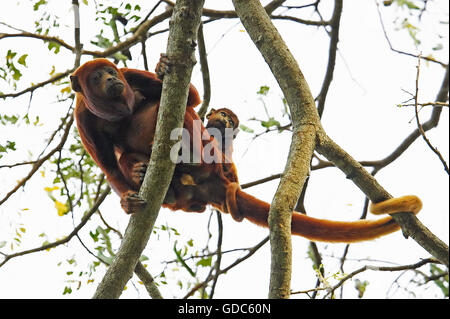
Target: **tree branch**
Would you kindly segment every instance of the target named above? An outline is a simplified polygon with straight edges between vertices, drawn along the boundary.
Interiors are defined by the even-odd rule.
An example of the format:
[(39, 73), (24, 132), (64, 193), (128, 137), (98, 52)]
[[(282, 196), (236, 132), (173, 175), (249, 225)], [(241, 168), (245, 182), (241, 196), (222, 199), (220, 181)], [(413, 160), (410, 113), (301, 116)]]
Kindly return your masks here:
[(46, 85), (57, 81), (62, 79), (66, 77), (74, 71), (75, 70), (74, 68), (66, 71), (62, 73), (59, 73), (44, 81), (31, 86), (21, 91), (14, 93), (12, 93), (0, 94), (0, 99), (2, 98), (4, 99), (8, 97), (17, 97), (24, 94), (29, 92), (33, 92), (37, 89)]
[(335, 5), (333, 15), (331, 21), (331, 28), (329, 53), (327, 69), (325, 77), (322, 86), (321, 90), (317, 98), (318, 100), (318, 113), (321, 118), (324, 110), (326, 97), (332, 80), (335, 67), (336, 60), (337, 46), (339, 39), (339, 34), (340, 20), (343, 8), (343, 0), (335, 0)]
[(64, 132), (60, 142), (57, 146), (46, 155), (35, 162), (31, 170), (26, 177), (20, 180), (18, 184), (9, 192), (7, 194), (4, 198), (0, 200), (0, 205), (1, 205), (8, 200), (10, 196), (14, 194), (17, 190), (24, 186), (26, 183), (34, 174), (39, 168), (42, 165), (55, 153), (61, 150), (67, 140), (70, 130), (74, 121), (74, 116), (72, 114), (64, 130)]
[(290, 150), (284, 173), (282, 175), (279, 186), (272, 202), (269, 214), (269, 221), (271, 252), (271, 272), (269, 292), (269, 298), (288, 298), (290, 294), (291, 264), (291, 224), (292, 212), (297, 201), (309, 172), (310, 163), (315, 145), (316, 131), (319, 120), (315, 106), (314, 99), (297, 63), (259, 1), (233, 0), (234, 5), (243, 25), (256, 46), (260, 51), (279, 84), (289, 105), (293, 121), (293, 132)]
[(198, 35), (199, 53), (203, 82), (203, 92), (204, 90), (203, 101), (201, 107), (197, 113), (202, 121), (203, 121), (208, 109), (210, 101), (211, 95), (211, 87), (209, 70), (207, 56), (206, 47), (203, 32), (203, 28), (202, 23), (199, 28)]
[(331, 287), (327, 293), (324, 297), (325, 298), (328, 296), (333, 294), (335, 290), (342, 286), (346, 281), (352, 278), (358, 274), (363, 272), (367, 270), (382, 271), (389, 271), (391, 272), (396, 271), (400, 271), (418, 268), (426, 264), (438, 262), (435, 259), (429, 258), (428, 259), (424, 259), (414, 264), (391, 267), (387, 267), (373, 266), (367, 265), (360, 268), (354, 271), (343, 278), (335, 286)]
[(165, 75), (164, 79), (160, 106), (159, 111), (155, 139), (149, 164), (139, 195), (147, 201), (146, 209), (132, 215), (118, 252), (94, 294), (94, 298), (118, 298), (121, 294), (126, 283), (130, 279), (136, 264), (149, 239), (151, 232), (172, 177), (175, 166), (170, 157), (170, 150), (177, 141), (169, 140), (172, 129), (182, 127), (187, 100), (190, 78), (195, 61), (194, 50), (204, 0), (189, 1), (185, 0), (179, 0), (176, 4), (171, 18), (167, 54), (171, 62), (171, 72)]
[(16, 253), (10, 255), (6, 255), (5, 259), (0, 263), (0, 268), (7, 262), (11, 259), (16, 257), (25, 255), (41, 251), (55, 247), (68, 242), (76, 235), (77, 235), (79, 231), (87, 222), (93, 214), (97, 211), (99, 207), (103, 202), (106, 197), (109, 193), (111, 189), (108, 185), (100, 196), (89, 210), (83, 217), (80, 223), (75, 227), (71, 233), (60, 240), (32, 249)]
[(421, 135), (431, 150), (436, 154), (443, 165), (446, 172), (449, 174), (449, 168), (442, 155), (438, 150), (438, 149), (433, 146), (430, 141), (427, 137), (419, 118), (418, 104), (419, 84), (420, 64), (420, 60), (421, 56), (419, 56), (418, 61), (416, 77), (416, 88), (414, 97), (415, 105), (414, 110), (415, 108), (415, 116), (418, 129)]

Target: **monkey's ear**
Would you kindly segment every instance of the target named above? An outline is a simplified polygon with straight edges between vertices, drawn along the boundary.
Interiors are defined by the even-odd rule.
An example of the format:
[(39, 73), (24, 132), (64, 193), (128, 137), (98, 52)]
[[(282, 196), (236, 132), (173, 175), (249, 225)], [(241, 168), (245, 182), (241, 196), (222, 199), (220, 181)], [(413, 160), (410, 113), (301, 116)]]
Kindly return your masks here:
[(82, 89), (77, 76), (71, 75), (70, 78), (72, 90), (76, 92), (82, 92)]
[(213, 107), (208, 113), (206, 116), (206, 119), (210, 120), (209, 119), (213, 113), (217, 112), (216, 111)]

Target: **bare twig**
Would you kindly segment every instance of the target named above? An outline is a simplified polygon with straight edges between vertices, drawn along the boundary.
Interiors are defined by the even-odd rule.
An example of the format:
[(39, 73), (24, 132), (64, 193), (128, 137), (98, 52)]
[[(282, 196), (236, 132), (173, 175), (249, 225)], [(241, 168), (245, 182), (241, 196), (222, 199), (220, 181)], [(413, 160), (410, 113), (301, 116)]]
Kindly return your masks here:
[(203, 32), (203, 28), (202, 23), (199, 28), (198, 35), (198, 46), (203, 82), (203, 90), (204, 92), (203, 97), (203, 101), (201, 107), (198, 112), (199, 117), (203, 121), (208, 109), (210, 101), (211, 95), (211, 86), (210, 79), (208, 62), (207, 58), (206, 47)]
[(6, 255), (4, 260), (0, 263), (0, 267), (13, 258), (49, 249), (66, 243), (70, 241), (73, 237), (77, 235), (80, 229), (82, 229), (87, 222), (90, 218), (97, 210), (111, 190), (109, 186), (107, 186), (95, 203), (83, 217), (80, 223), (73, 229), (71, 233), (62, 239), (39, 247), (8, 255)]
[[(246, 250), (248, 250), (248, 253), (242, 257), (237, 259), (231, 264), (225, 268), (217, 272), (216, 272), (215, 276), (217, 276), (223, 274), (227, 272), (242, 262), (248, 259), (266, 243), (269, 241), (269, 236), (268, 236), (256, 245), (254, 247), (245, 249)], [(211, 276), (204, 281), (198, 284), (189, 291), (182, 299), (186, 299), (192, 296), (195, 292), (204, 287), (215, 277)]]
[(35, 162), (31, 170), (26, 177), (20, 180), (18, 184), (9, 192), (8, 192), (4, 198), (0, 200), (0, 205), (7, 201), (15, 192), (26, 184), (26, 183), (34, 174), (52, 155), (61, 150), (67, 140), (70, 130), (74, 121), (73, 113), (66, 125), (63, 135), (59, 144), (52, 150), (46, 155)]
[(318, 113), (321, 118), (324, 110), (326, 97), (333, 78), (333, 74), (335, 69), (337, 46), (339, 39), (339, 34), (340, 20), (342, 12), (343, 6), (343, 0), (335, 0), (335, 5), (333, 15), (331, 21), (331, 25), (329, 55), (328, 60), (327, 69), (320, 93), (317, 98), (318, 104)]
[(367, 270), (382, 271), (387, 271), (391, 272), (396, 271), (400, 271), (414, 269), (418, 268), (426, 264), (431, 263), (440, 263), (436, 259), (428, 258), (429, 259), (424, 259), (414, 264), (391, 267), (387, 267), (373, 266), (367, 265), (360, 268), (354, 271), (343, 278), (339, 281), (340, 282), (331, 288), (324, 297), (325, 298), (334, 293), (334, 291), (343, 285), (346, 281), (363, 272)]
[(419, 86), (420, 64), (420, 58), (421, 56), (419, 55), (417, 68), (416, 79), (416, 89), (414, 98), (415, 104), (415, 116), (418, 129), (421, 135), (429, 147), (438, 157), (444, 167), (445, 171), (449, 174), (449, 169), (447, 164), (442, 155), (437, 149), (437, 148), (432, 145), (430, 141), (427, 137), (421, 123), (420, 122), (418, 108), (418, 102)]
[(37, 89), (42, 87), (48, 84), (53, 83), (62, 79), (66, 77), (74, 71), (76, 69), (71, 69), (61, 73), (59, 73), (44, 81), (31, 86), (21, 91), (14, 93), (12, 93), (0, 94), (0, 99), (4, 99), (8, 97), (17, 97), (24, 94), (29, 92), (33, 92)]
[(431, 57), (425, 57), (423, 56), (410, 53), (395, 49), (392, 44), (387, 33), (382, 17), (378, 1), (373, 1), (375, 2), (377, 9), (381, 26), (385, 37), (391, 50), (397, 53), (408, 56), (416, 58), (418, 58), (426, 60), (430, 62), (437, 63), (444, 67), (448, 67), (446, 66), (448, 65), (435, 59)]
[(213, 281), (209, 295), (209, 299), (212, 299), (214, 295), (216, 284), (217, 286), (218, 279), (221, 273), (220, 274), (220, 269), (222, 258), (222, 254), (223, 232), (223, 225), (221, 212), (220, 212), (216, 210), (216, 214), (218, 223), (218, 237), (217, 242), (216, 259), (213, 270), (214, 268), (215, 273), (213, 277)]

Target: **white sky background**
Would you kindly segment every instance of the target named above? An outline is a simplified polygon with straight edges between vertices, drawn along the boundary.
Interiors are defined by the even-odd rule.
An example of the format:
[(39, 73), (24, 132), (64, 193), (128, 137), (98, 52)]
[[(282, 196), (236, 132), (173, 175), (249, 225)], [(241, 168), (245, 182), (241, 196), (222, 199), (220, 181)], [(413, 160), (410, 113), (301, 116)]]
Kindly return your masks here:
[[(417, 60), (390, 51), (382, 32), (374, 1), (345, 1), (341, 21), (339, 50), (334, 78), (329, 91), (322, 123), (326, 131), (337, 143), (358, 160), (380, 159), (391, 153), (416, 126), (413, 107), (397, 108), (396, 104), (404, 102), (411, 97), (403, 91), (414, 92)], [(229, 107), (239, 116), (242, 124), (253, 128), (258, 132), (263, 130), (249, 118), (265, 119), (265, 112), (256, 92), (262, 84), (270, 87), (269, 96), (264, 100), (272, 117), (281, 118), (282, 94), (269, 69), (237, 19), (224, 20), (207, 24), (204, 28), (212, 86), (211, 107)], [(437, 236), (448, 243), (448, 177), (438, 159), (420, 137), (402, 157), (379, 173), (376, 178), (392, 195), (417, 194), (424, 201), (424, 207), (418, 218)], [(13, 259), (0, 269), (0, 298), (22, 297), (45, 298), (60, 298), (68, 277), (65, 272), (73, 269), (64, 260), (75, 256), (80, 270), (85, 269), (91, 257), (74, 237), (68, 246)], [(50, 242), (69, 233), (73, 227), (70, 215), (57, 218), (55, 208), (43, 188), (52, 185), (53, 173), (47, 168), (45, 178), (36, 177), (0, 207), (0, 240), (11, 240), (17, 227), (27, 227), (18, 251), (38, 246), (45, 240), (37, 236), (45, 231)], [(308, 187), (306, 206), (310, 215), (334, 220), (356, 220), (361, 214), (364, 197), (360, 190), (337, 169), (330, 168), (313, 172)], [(30, 109), (30, 118), (39, 115), (43, 127), (14, 129), (0, 125), (0, 145), (9, 139), (17, 140), (17, 151), (0, 159), (0, 165), (33, 159), (41, 152), (44, 141), (59, 124), (59, 119), (67, 109), (65, 104), (57, 104), (55, 88), (43, 88), (34, 93)], [(241, 132), (236, 139), (234, 156), (241, 184), (282, 172), (289, 147), (290, 133), (271, 133), (254, 140), (251, 134)], [(321, 88), (327, 62), (329, 39), (323, 29), (275, 19), (275, 24), (295, 57), (315, 97)], [(269, 245), (267, 244), (250, 259), (219, 278), (215, 298), (267, 298), (270, 267)], [(63, 47), (58, 55), (50, 54), (41, 40), (19, 39), (1, 40), (0, 57), (4, 57), (8, 49), (29, 54), (20, 89), (47, 79), (53, 64), (59, 72), (70, 68), (74, 58)], [(413, 263), (430, 255), (411, 239), (405, 240), (399, 232), (371, 242), (351, 245), (349, 259), (364, 259), (381, 260), (399, 264)], [(429, 3), (429, 8), (423, 17), (423, 30), (419, 35), (426, 56), (437, 42), (437, 34), (443, 35), (444, 49), (433, 53), (441, 61), (448, 62), (448, 25), (440, 25), (435, 21), (448, 21), (448, 1), (438, 0)], [(161, 210), (156, 224), (167, 224), (177, 229), (182, 235), (178, 242), (192, 238), (197, 247), (202, 247), (208, 238), (206, 229), (209, 213), (191, 214)], [(236, 223), (228, 215), (222, 215), (224, 224), (224, 250), (254, 246), (268, 234), (267, 229), (257, 227), (248, 222)], [(316, 279), (307, 251), (308, 241), (300, 237), (293, 237), (293, 267), (292, 290), (313, 289)], [(356, 277), (370, 282), (365, 294), (367, 298), (412, 297), (408, 293), (390, 284), (402, 273), (371, 272)], [(1, 1), (0, 21), (33, 32), (36, 17), (29, 1)], [(419, 102), (434, 101), (445, 71), (441, 66), (421, 62)], [(173, 244), (163, 235), (158, 239), (153, 235), (144, 254), (152, 258), (148, 268), (154, 276), (162, 270), (161, 260), (174, 260)], [(73, 44), (73, 14), (70, 1), (53, 1), (49, 8), (62, 18), (62, 29), (53, 29), (57, 36)], [(408, 52), (417, 53), (406, 31), (394, 32), (392, 22), (398, 13), (395, 9), (382, 7), (384, 21), (394, 47)], [(95, 20), (94, 1), (89, 1), (89, 9), (82, 3), (80, 12), (82, 41), (86, 50), (93, 47), (88, 43), (99, 30)], [(121, 210), (117, 196), (111, 195), (101, 208), (104, 216), (114, 226), (124, 232), (128, 218)], [(448, 162), (448, 107), (442, 113), (438, 128), (426, 133)], [(320, 244), (319, 249), (324, 256), (325, 269), (328, 275), (337, 273), (345, 244)], [(0, 170), (0, 198), (29, 172), (29, 167)], [(167, 32), (146, 41), (149, 65), (155, 65), (161, 52), (165, 52)], [(17, 99), (0, 100), (1, 112), (25, 114), (29, 101), (29, 93)], [(277, 180), (245, 190), (254, 195), (270, 202), (278, 184)], [(122, 298), (147, 297), (145, 289), (134, 280), (134, 287), (130, 282)], [(73, 291), (67, 298), (91, 298), (98, 281)], [(185, 294), (175, 285), (160, 287), (164, 297), (181, 297)], [(200, 69), (197, 64), (191, 81), (203, 94)], [(216, 1), (206, 0), (205, 8), (232, 9), (231, 0), (217, 6)], [(347, 261), (344, 270), (349, 273), (364, 264), (374, 265), (373, 261), (358, 263)], [(88, 231), (95, 231), (93, 221), (80, 234), (85, 243), (92, 244)], [(356, 298), (357, 294), (350, 281), (345, 288), (347, 298)], [(240, 255), (224, 255), (222, 267), (226, 266)], [(128, 63), (128, 67), (143, 68), (142, 57)], [(428, 288), (420, 297), (435, 297), (435, 290)], [(429, 119), (430, 109), (423, 109), (420, 114), (422, 121)], [(183, 271), (173, 273), (172, 283), (176, 283), (178, 277), (188, 276)], [(153, 1), (148, 5), (142, 3), (142, 16), (154, 5)], [(327, 20), (332, 8), (331, 1), (324, 2), (329, 11), (323, 11)], [(4, 82), (0, 82), (0, 92), (11, 92)], [(211, 228), (213, 233), (217, 229), (214, 215)], [(140, 45), (133, 49), (133, 56), (139, 55)], [(1, 24), (0, 32), (13, 32)], [(104, 273), (100, 269), (95, 277), (100, 279)], [(210, 244), (215, 245), (217, 236), (213, 236)], [(81, 62), (91, 59), (85, 56)]]

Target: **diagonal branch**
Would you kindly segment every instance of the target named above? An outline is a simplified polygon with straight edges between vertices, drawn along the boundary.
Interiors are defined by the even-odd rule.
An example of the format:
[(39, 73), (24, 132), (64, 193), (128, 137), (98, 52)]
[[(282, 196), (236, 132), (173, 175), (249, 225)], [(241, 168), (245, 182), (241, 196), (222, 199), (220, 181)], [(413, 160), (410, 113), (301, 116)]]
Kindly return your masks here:
[(171, 62), (171, 72), (164, 76), (163, 86), (157, 124), (155, 139), (149, 164), (139, 195), (146, 200), (147, 204), (144, 210), (131, 216), (125, 234), (118, 252), (94, 294), (94, 298), (118, 298), (121, 294), (125, 285), (132, 275), (137, 262), (149, 239), (153, 227), (173, 174), (175, 163), (171, 161), (170, 154), (171, 149), (177, 142), (170, 139), (172, 129), (182, 127), (188, 95), (189, 84), (193, 66), (195, 62), (194, 49), (204, 0), (189, 1), (185, 0), (178, 0), (174, 8), (170, 26), (167, 54)]
[(60, 142), (56, 147), (49, 152), (43, 157), (36, 161), (27, 176), (20, 180), (20, 182), (9, 192), (8, 192), (4, 198), (0, 200), (0, 205), (1, 205), (8, 200), (10, 196), (12, 196), (15, 192), (26, 184), (26, 183), (36, 172), (52, 155), (61, 150), (67, 140), (71, 128), (74, 121), (74, 116), (72, 114), (64, 130), (64, 132)]
[(326, 97), (333, 78), (333, 74), (335, 69), (337, 47), (339, 39), (339, 34), (340, 20), (343, 8), (343, 0), (335, 0), (335, 5), (333, 15), (331, 21), (330, 43), (327, 69), (320, 93), (317, 98), (318, 102), (318, 113), (321, 118), (324, 110)]
[(233, 0), (237, 14), (249, 35), (269, 66), (286, 98), (291, 112), (293, 123), (293, 132), (290, 150), (284, 172), (281, 177), (280, 183), (271, 205), (268, 219), (270, 232), (271, 254), (271, 272), (269, 292), (269, 298), (288, 298), (290, 294), (291, 266), (292, 255), (291, 246), (291, 224), (292, 212), (297, 201), (309, 172), (310, 162), (314, 150), (316, 138), (316, 131), (320, 125), (319, 118), (315, 106), (314, 99), (303, 75), (297, 63), (259, 1), (255, 0)]
[(414, 97), (415, 116), (418, 129), (421, 135), (431, 150), (436, 154), (443, 165), (446, 172), (449, 174), (449, 168), (442, 155), (431, 143), (427, 137), (424, 130), (419, 118), (418, 105), (419, 80), (420, 68), (420, 57), (422, 56), (419, 56), (417, 68), (416, 83), (416, 89)]
[(66, 77), (74, 71), (74, 69), (70, 69), (62, 73), (59, 73), (46, 80), (39, 83), (33, 85), (19, 92), (14, 93), (0, 94), (0, 99), (2, 98), (4, 99), (8, 97), (17, 97), (24, 94), (29, 92), (33, 92), (37, 89), (42, 87), (46, 85), (60, 80)]
[(84, 226), (93, 214), (97, 211), (99, 207), (103, 202), (109, 193), (111, 189), (108, 185), (105, 190), (101, 194), (94, 204), (90, 209), (83, 217), (80, 223), (74, 228), (70, 234), (64, 237), (64, 238), (48, 244), (35, 248), (12, 254), (6, 255), (4, 260), (0, 263), (0, 267), (7, 263), (10, 259), (21, 256), (53, 248), (60, 245), (64, 244), (70, 241), (73, 237), (77, 235), (80, 229), (84, 227)]

